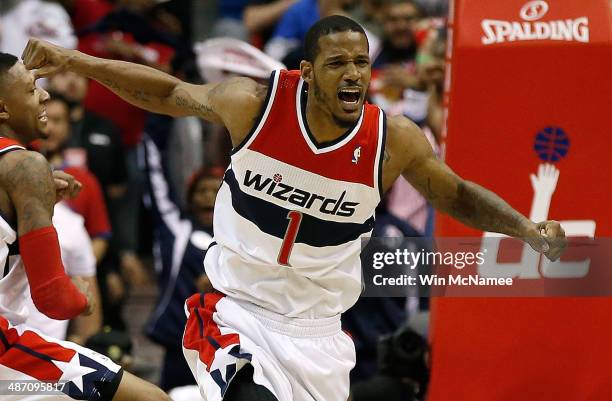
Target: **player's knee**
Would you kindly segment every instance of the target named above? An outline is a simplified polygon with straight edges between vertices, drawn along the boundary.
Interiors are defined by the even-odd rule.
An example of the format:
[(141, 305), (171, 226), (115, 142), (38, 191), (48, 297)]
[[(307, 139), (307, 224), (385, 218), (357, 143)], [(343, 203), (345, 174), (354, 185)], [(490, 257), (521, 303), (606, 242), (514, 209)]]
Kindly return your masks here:
[(150, 386), (153, 387), (152, 392), (152, 396), (151, 398), (147, 398), (147, 401), (172, 401), (172, 400), (164, 391), (157, 387), (153, 385)]
[(125, 371), (118, 389), (112, 401), (173, 401), (166, 393), (156, 386), (141, 379)]
[(146, 387), (145, 391), (142, 391), (141, 395), (138, 399), (138, 401), (172, 401), (172, 399), (162, 390), (158, 387), (152, 384), (147, 382), (143, 382), (143, 387)]

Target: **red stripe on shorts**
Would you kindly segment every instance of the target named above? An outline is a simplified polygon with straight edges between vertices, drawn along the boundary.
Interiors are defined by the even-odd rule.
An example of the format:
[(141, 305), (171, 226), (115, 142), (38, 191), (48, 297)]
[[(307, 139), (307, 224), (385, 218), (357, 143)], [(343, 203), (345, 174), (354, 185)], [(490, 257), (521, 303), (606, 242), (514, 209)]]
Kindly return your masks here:
[(222, 335), (220, 329), (213, 319), (213, 315), (216, 311), (216, 305), (225, 295), (218, 293), (209, 293), (204, 295), (200, 294), (196, 294), (190, 297), (186, 303), (189, 313), (188, 319), (183, 340), (183, 346), (187, 349), (198, 351), (200, 360), (206, 365), (207, 372), (210, 370), (215, 358), (215, 352), (218, 347), (223, 348), (236, 344), (240, 344), (239, 335), (235, 333)]
[(59, 380), (63, 373), (50, 359), (66, 362), (70, 361), (76, 352), (75, 350), (64, 348), (59, 344), (45, 340), (36, 333), (32, 331), (27, 330), (20, 335), (15, 328), (9, 328), (9, 325), (5, 318), (0, 317), (0, 328), (1, 334), (7, 341), (9, 345), (8, 350), (4, 344), (0, 345), (0, 364), (42, 381), (55, 382)]

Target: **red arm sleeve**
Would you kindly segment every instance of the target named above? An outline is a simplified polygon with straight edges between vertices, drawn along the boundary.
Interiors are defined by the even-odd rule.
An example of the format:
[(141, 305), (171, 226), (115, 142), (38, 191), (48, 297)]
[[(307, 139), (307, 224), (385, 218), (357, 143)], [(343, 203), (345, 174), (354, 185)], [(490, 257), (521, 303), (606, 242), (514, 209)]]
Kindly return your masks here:
[(77, 288), (66, 274), (61, 260), (60, 247), (55, 227), (49, 226), (32, 231), (19, 238), (19, 249), (31, 290), (32, 299), (40, 312), (53, 319), (62, 320), (70, 319), (80, 314), (87, 306), (88, 300)]

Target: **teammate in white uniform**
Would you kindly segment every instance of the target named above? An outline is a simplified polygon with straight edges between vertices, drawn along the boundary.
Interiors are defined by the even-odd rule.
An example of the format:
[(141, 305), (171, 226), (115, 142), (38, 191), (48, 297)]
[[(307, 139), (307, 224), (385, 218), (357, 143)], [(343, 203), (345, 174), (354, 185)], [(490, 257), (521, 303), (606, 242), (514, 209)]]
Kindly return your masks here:
[(186, 303), (189, 317), (183, 341), (184, 351), (205, 400), (346, 401), (349, 394), (349, 372), (355, 361), (354, 347), (349, 337), (340, 330), (340, 314), (356, 301), (361, 288), (359, 264), (360, 238), (370, 234), (375, 206), (400, 173), (437, 208), (476, 228), (525, 238), (530, 245), (555, 260), (565, 247), (565, 235), (557, 221), (531, 222), (490, 191), (457, 176), (435, 156), (419, 128), (402, 116), (386, 118), (376, 106), (364, 104), (371, 73), (367, 39), (361, 26), (346, 17), (332, 16), (318, 21), (305, 36), (305, 58), (299, 72), (275, 72), (266, 86), (244, 77), (202, 86), (188, 84), (153, 69), (124, 62), (98, 59), (32, 39), (23, 54), (26, 65), (44, 76), (65, 68), (99, 81), (131, 103), (151, 111), (175, 116), (194, 115), (227, 126), (235, 149), (215, 206), (214, 228), (217, 245), (209, 248), (204, 267), (217, 293), (192, 296)]
[[(126, 372), (108, 358), (95, 352), (70, 342), (56, 340), (26, 326), (27, 313), (26, 298), (29, 289), (37, 309), (52, 319), (70, 319), (92, 308), (91, 301), (82, 292), (87, 290), (77, 279), (74, 283), (66, 274), (61, 259), (57, 234), (52, 225), (53, 208), (58, 196), (50, 167), (42, 155), (25, 149), (24, 145), (42, 137), (47, 121), (45, 102), (50, 98), (47, 92), (35, 86), (35, 76), (14, 56), (0, 52), (0, 396), (3, 401), (54, 401), (75, 399), (94, 401), (117, 401), (138, 400), (169, 401), (168, 397), (160, 390)], [(76, 187), (71, 176), (59, 173), (68, 187), (61, 190), (71, 194)]]

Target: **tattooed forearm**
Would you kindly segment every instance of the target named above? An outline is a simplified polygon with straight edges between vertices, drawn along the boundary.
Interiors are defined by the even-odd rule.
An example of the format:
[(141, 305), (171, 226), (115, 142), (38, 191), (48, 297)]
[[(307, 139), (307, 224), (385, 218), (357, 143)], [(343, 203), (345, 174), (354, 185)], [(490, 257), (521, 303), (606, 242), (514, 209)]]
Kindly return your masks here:
[(214, 113), (213, 108), (211, 107), (186, 98), (185, 96), (177, 95), (175, 99), (175, 103), (177, 107), (183, 108), (189, 111), (189, 114), (193, 114), (199, 116), (206, 116)]
[(141, 90), (126, 90), (126, 92), (136, 100), (147, 103), (151, 101), (151, 99), (152, 95), (149, 93), (145, 91)]
[(107, 87), (117, 94), (125, 98), (129, 101), (142, 103), (146, 103), (151, 102), (154, 95), (144, 90), (138, 89), (132, 89), (124, 87), (123, 88), (115, 81), (111, 79), (104, 79), (100, 81), (100, 82)]
[(121, 91), (121, 89), (117, 82), (113, 80), (109, 79), (104, 79), (100, 81), (102, 82), (101, 83), (110, 89), (114, 91), (119, 92)]
[(466, 181), (461, 181), (458, 186), (456, 198), (448, 210), (449, 214), (463, 222), (484, 231), (497, 232), (513, 236), (520, 236), (523, 232), (525, 228), (530, 222), (527, 218), (518, 212), (502, 199), (494, 193), (474, 183)]

